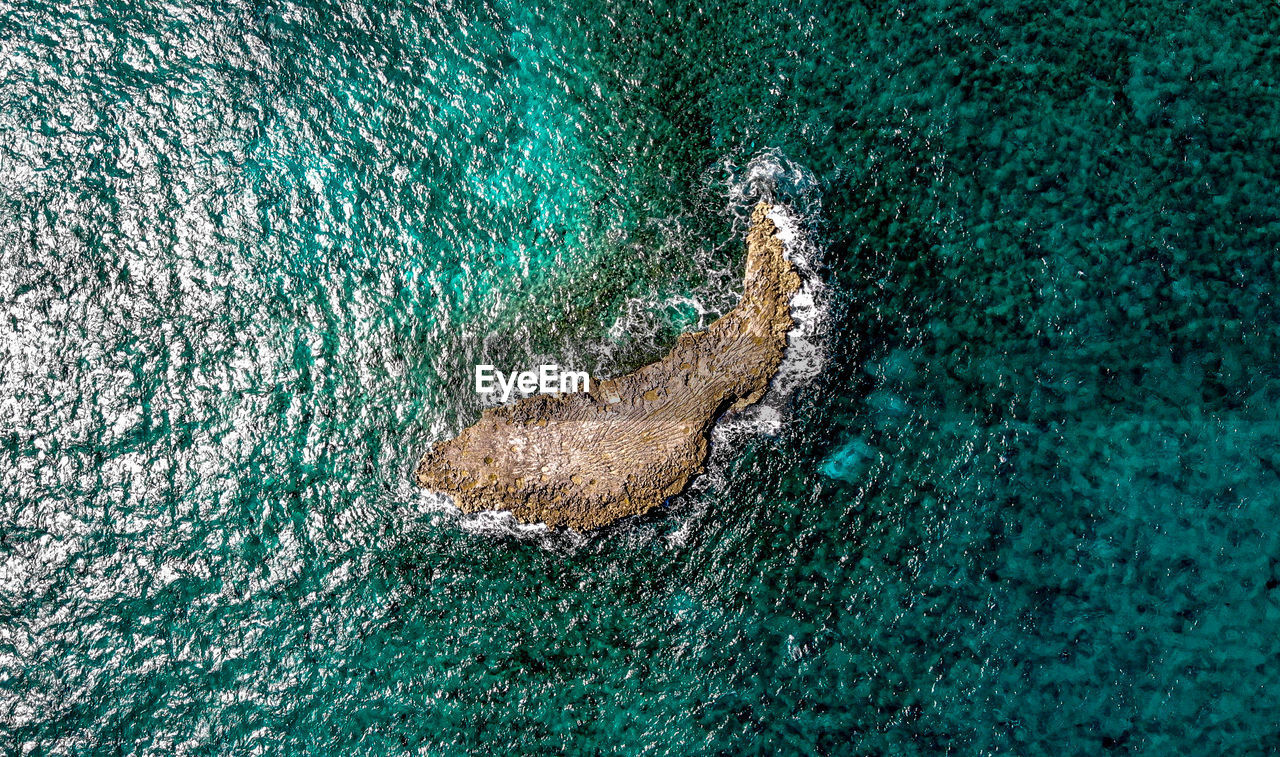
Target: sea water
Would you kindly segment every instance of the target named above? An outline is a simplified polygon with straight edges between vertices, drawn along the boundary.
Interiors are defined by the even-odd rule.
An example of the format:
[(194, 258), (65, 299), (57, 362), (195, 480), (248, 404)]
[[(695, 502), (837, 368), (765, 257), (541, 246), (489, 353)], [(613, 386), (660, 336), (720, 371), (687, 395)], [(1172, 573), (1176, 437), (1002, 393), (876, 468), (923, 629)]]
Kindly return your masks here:
[[(791, 754), (1265, 754), (1280, 751), (1280, 444), (1278, 334), (1280, 15), (1271, 3), (908, 2), (904, 3), (422, 2), (0, 0), (0, 752), (18, 754), (786, 753)], [(790, 252), (809, 263), (811, 328), (782, 392), (752, 419), (717, 430), (707, 473), (661, 511), (586, 536), (515, 524), (508, 515), (465, 515), (410, 482), (420, 452), (474, 422), (482, 407), (469, 382), (475, 364), (572, 366), (602, 377), (630, 371), (734, 306), (740, 291), (747, 217), (761, 198), (786, 208)]]

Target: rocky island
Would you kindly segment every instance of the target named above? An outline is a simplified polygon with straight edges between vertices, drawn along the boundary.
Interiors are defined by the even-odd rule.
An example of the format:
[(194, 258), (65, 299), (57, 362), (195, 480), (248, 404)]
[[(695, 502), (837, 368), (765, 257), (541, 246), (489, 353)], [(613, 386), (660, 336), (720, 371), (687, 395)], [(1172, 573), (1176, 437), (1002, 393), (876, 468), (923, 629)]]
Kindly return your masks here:
[(463, 511), (507, 510), (520, 521), (586, 531), (660, 506), (702, 471), (707, 456), (709, 428), (720, 418), (759, 401), (781, 364), (793, 322), (790, 304), (801, 282), (784, 249), (766, 203), (753, 211), (749, 233), (743, 296), (739, 304), (703, 331), (683, 334), (666, 357), (619, 378), (590, 381), (590, 391), (554, 396), (534, 396), (484, 412), (477, 422), (452, 439), (435, 444), (421, 459), (415, 476), (420, 486), (450, 495)]

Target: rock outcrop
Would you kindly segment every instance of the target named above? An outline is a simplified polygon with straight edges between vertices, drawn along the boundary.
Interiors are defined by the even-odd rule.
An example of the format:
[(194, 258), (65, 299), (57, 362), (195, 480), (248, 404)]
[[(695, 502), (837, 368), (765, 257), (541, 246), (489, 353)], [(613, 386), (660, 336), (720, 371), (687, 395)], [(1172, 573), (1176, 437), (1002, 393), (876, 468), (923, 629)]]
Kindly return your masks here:
[(787, 258), (766, 204), (755, 208), (750, 226), (743, 296), (739, 304), (703, 331), (681, 335), (675, 347), (662, 359), (619, 378), (591, 382), (590, 392), (529, 397), (507, 406), (485, 410), (480, 419), (453, 439), (435, 444), (423, 457), (416, 472), (418, 485), (450, 495), (463, 511), (507, 510), (520, 521), (585, 531), (659, 507), (703, 470), (708, 451), (708, 432), (717, 419), (759, 401), (782, 361), (793, 320), (789, 305), (801, 282)]

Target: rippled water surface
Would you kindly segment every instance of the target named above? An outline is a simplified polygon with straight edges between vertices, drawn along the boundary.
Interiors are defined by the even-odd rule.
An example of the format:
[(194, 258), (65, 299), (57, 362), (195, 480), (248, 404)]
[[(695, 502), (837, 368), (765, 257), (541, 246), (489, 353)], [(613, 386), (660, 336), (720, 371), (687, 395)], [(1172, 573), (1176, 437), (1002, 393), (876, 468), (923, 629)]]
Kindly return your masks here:
[[(1265, 754), (1280, 751), (1280, 375), (1276, 289), (1280, 240), (1280, 14), (1272, 3), (731, 3), (604, 3), (139, 2), (0, 0), (0, 752), (19, 754), (795, 753), (800, 754)], [(409, 482), (418, 454), (478, 416), (469, 373), (481, 356), (511, 370), (549, 360), (607, 375), (639, 365), (737, 301), (746, 213), (766, 195), (790, 206), (820, 284), (821, 369), (782, 401), (777, 421), (718, 432), (709, 473), (665, 511), (584, 538), (519, 527), (501, 516), (463, 516)]]

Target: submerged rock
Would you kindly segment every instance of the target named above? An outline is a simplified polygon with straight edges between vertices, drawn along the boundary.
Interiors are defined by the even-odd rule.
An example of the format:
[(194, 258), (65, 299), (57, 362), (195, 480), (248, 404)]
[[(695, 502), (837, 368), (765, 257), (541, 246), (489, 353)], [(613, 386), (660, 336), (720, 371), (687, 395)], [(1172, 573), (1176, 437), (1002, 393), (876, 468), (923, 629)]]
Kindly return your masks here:
[(416, 475), (418, 485), (450, 495), (464, 512), (507, 510), (521, 521), (586, 531), (660, 506), (703, 470), (708, 450), (708, 431), (718, 418), (759, 401), (782, 360), (793, 321), (789, 303), (800, 287), (800, 278), (786, 256), (766, 204), (754, 209), (749, 234), (743, 297), (736, 307), (701, 332), (682, 334), (671, 352), (660, 360), (619, 378), (591, 382), (590, 392), (525, 398), (511, 405), (486, 410), (478, 421), (451, 440), (438, 443), (422, 457)]

